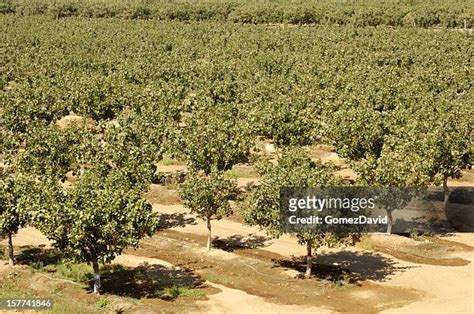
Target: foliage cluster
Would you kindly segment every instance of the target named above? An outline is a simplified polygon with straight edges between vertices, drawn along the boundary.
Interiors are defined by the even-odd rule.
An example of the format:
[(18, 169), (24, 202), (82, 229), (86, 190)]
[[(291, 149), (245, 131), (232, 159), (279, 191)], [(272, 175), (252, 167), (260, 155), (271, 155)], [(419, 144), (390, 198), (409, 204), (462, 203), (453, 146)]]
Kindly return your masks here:
[(393, 0), (379, 1), (375, 0), (353, 1), (330, 0), (310, 1), (275, 0), (271, 1), (261, 0), (254, 1), (220, 0), (208, 0), (202, 1), (180, 0), (167, 1), (163, 0), (128, 0), (124, 1), (112, 0), (101, 1), (97, 0), (1, 0), (0, 5), (0, 12), (5, 14), (30, 15), (47, 15), (56, 18), (77, 17), (100, 18), (149, 19), (187, 21), (200, 21), (207, 20), (257, 24), (279, 23), (304, 24), (340, 25), (369, 26), (398, 26), (468, 28), (473, 26), (474, 19), (473, 4), (472, 0), (454, 1), (432, 0), (428, 1), (416, 0)]

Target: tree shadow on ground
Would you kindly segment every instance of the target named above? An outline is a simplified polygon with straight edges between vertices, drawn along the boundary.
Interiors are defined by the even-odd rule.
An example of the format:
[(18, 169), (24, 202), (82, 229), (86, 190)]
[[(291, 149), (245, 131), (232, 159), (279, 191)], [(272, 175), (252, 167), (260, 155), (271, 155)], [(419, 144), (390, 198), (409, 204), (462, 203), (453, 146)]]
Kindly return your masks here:
[(159, 230), (163, 230), (175, 227), (184, 227), (187, 225), (196, 225), (197, 223), (195, 218), (189, 217), (185, 217), (186, 213), (175, 213), (171, 214), (160, 214), (159, 217), (158, 224), (158, 228)]
[[(450, 223), (449, 221), (442, 221), (436, 218), (423, 216), (417, 216), (419, 217), (414, 217), (410, 220), (402, 219), (396, 219), (393, 224), (392, 230), (392, 234), (395, 234), (405, 236), (409, 236), (414, 233), (419, 234), (447, 234), (451, 232), (457, 232)], [(379, 232), (384, 232), (384, 230), (380, 228)]]
[[(449, 199), (449, 203), (452, 204), (452, 203), (461, 204), (472, 205), (474, 201), (474, 190), (470, 187), (458, 187), (452, 186), (454, 187), (450, 187)], [(431, 191), (425, 195), (423, 199), (426, 201), (433, 201), (444, 202), (444, 191), (440, 188), (436, 189), (438, 190)]]
[(38, 247), (26, 246), (21, 246), (19, 252), (15, 258), (16, 263), (30, 266), (34, 268), (40, 268), (48, 265), (55, 264), (59, 263), (64, 257), (63, 255), (53, 248), (46, 248), (43, 246)]
[[(204, 282), (200, 277), (189, 270), (171, 268), (160, 265), (150, 265), (146, 264), (131, 268), (116, 264), (106, 265), (101, 267), (101, 278), (102, 292), (108, 294), (139, 299), (144, 298), (157, 298), (168, 301), (172, 301), (179, 297), (188, 293), (191, 289), (204, 288), (205, 286)], [(22, 247), (21, 252), (17, 256), (16, 260), (18, 264), (27, 265), (38, 270), (53, 273), (59, 272), (57, 266), (64, 262), (64, 256), (53, 249), (49, 249), (34, 247)], [(82, 267), (90, 268), (90, 273), (86, 273), (83, 279), (78, 280), (74, 279), (75, 282), (87, 284), (89, 292), (93, 292), (92, 267), (85, 265)], [(58, 278), (62, 278), (60, 274)]]
[[(179, 297), (185, 290), (201, 288), (205, 287), (204, 281), (198, 276), (191, 271), (180, 269), (170, 268), (160, 265), (143, 265), (133, 268), (125, 267), (121, 265), (114, 264), (104, 266), (101, 271), (101, 278), (102, 292), (119, 296), (139, 299), (144, 298), (158, 298), (163, 300), (172, 301)], [(92, 292), (92, 282), (89, 288)]]
[[(355, 283), (359, 281), (368, 279), (376, 281), (385, 281), (395, 274), (417, 266), (409, 266), (407, 267), (397, 266), (397, 263), (393, 260), (376, 253), (362, 252), (341, 251), (339, 252), (317, 255), (313, 259), (312, 273), (314, 277), (334, 282), (338, 282), (342, 280), (351, 283)], [(273, 260), (276, 266), (283, 267), (296, 270), (303, 274), (306, 266), (306, 257), (294, 257), (290, 260)]]
[(226, 238), (217, 238), (213, 240), (213, 247), (229, 252), (236, 250), (248, 249), (252, 249), (260, 247), (264, 247), (270, 244), (266, 242), (271, 239), (264, 236), (260, 236), (253, 233), (246, 235), (237, 234), (230, 236)]

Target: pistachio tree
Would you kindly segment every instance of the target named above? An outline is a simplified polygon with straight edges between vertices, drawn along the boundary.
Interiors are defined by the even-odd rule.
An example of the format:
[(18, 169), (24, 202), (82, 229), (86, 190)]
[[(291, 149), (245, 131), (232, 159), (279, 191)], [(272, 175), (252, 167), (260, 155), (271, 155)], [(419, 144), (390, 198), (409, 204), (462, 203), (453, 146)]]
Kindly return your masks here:
[(176, 150), (183, 155), (191, 171), (185, 182), (180, 188), (180, 193), (186, 207), (206, 221), (208, 232), (207, 249), (211, 249), (211, 221), (228, 215), (232, 212), (228, 201), (236, 197), (236, 182), (226, 179), (223, 175), (224, 171), (230, 169), (236, 164), (247, 160), (249, 155), (253, 140), (248, 123), (242, 117), (242, 113), (234, 106), (222, 104), (205, 106), (189, 113), (184, 122), (186, 126), (178, 134)]
[(235, 105), (222, 104), (217, 105), (204, 105), (196, 110), (188, 113), (183, 121), (185, 126), (181, 131), (176, 134), (177, 138), (176, 142), (175, 149), (179, 155), (185, 158), (188, 168), (197, 171), (202, 171), (206, 174), (210, 174), (213, 171), (224, 171), (229, 169), (237, 163), (247, 161), (254, 140), (252, 136), (248, 121), (244, 120), (244, 115)]
[[(474, 133), (473, 122), (474, 110), (461, 104), (454, 109), (449, 111), (447, 107), (444, 113), (433, 115), (437, 118), (424, 118), (422, 119), (429, 122), (429, 129), (423, 131), (420, 135), (418, 141), (418, 145), (424, 148), (423, 153), (424, 163), (430, 166), (434, 184), (441, 182), (444, 194), (444, 208), (446, 209), (449, 199), (448, 179), (457, 179), (463, 176), (461, 171), (472, 168), (474, 157)], [(424, 111), (428, 111), (427, 107)]]
[[(284, 232), (281, 221), (280, 206), (280, 190), (284, 187), (308, 187), (337, 186), (343, 184), (342, 178), (333, 175), (334, 168), (329, 164), (323, 164), (320, 162), (312, 161), (305, 151), (300, 148), (289, 148), (284, 150), (276, 165), (266, 162), (259, 165), (259, 170), (263, 176), (262, 182), (249, 196), (246, 201), (243, 211), (243, 216), (246, 223), (250, 225), (255, 225), (265, 230), (269, 236), (276, 238), (280, 237)], [(300, 232), (295, 234), (299, 244), (306, 246), (306, 271), (305, 276), (310, 278), (312, 265), (313, 250), (325, 245), (334, 246), (342, 242), (348, 235), (341, 233), (315, 232)]]
[(86, 171), (75, 184), (65, 189), (56, 182), (52, 181), (42, 183), (35, 196), (28, 200), (33, 207), (32, 223), (51, 240), (56, 248), (67, 256), (77, 261), (86, 262), (92, 265), (94, 273), (94, 282), (93, 289), (94, 293), (100, 293), (100, 277), (99, 264), (109, 263), (127, 247), (137, 247), (141, 238), (153, 235), (157, 223), (150, 203), (142, 198), (139, 190), (131, 188), (129, 178), (119, 170), (109, 170), (105, 167), (97, 166)]
[[(77, 132), (78, 138), (74, 138), (75, 149), (64, 144), (75, 153), (68, 154), (68, 150), (63, 151), (63, 155), (55, 149), (62, 140), (61, 133), (55, 130), (53, 125), (52, 134), (56, 134), (58, 141), (49, 143), (42, 151), (40, 146), (31, 145), (27, 150), (22, 161), (31, 160), (32, 165), (38, 165), (32, 173), (38, 183), (32, 188), (35, 192), (22, 199), (22, 206), (27, 208), (31, 224), (44, 233), (57, 249), (69, 258), (91, 264), (94, 272), (93, 292), (100, 293), (100, 264), (109, 263), (127, 247), (137, 247), (140, 240), (147, 235), (151, 236), (155, 230), (156, 222), (149, 203), (142, 198), (142, 194), (149, 186), (155, 169), (153, 157), (157, 150), (157, 144), (145, 142), (147, 131), (140, 131), (133, 122), (135, 117), (131, 117), (128, 125), (120, 119), (111, 123), (103, 121), (95, 128)], [(80, 168), (74, 183), (62, 184), (58, 178), (68, 170), (76, 170)], [(48, 161), (52, 153), (66, 162), (56, 165)], [(49, 175), (47, 169), (51, 169), (56, 175)], [(67, 134), (70, 129), (63, 131)]]
[(219, 220), (226, 216), (230, 215), (232, 211), (229, 201), (235, 199), (237, 195), (237, 185), (235, 180), (225, 178), (222, 172), (212, 172), (207, 175), (201, 172), (191, 172), (186, 180), (180, 187), (180, 194), (185, 206), (191, 210), (191, 212), (195, 214), (206, 222), (208, 232), (207, 239), (207, 249), (211, 250), (212, 235), (211, 220)]
[[(345, 158), (356, 174), (358, 183), (367, 186), (388, 188), (393, 187), (403, 188), (412, 186), (423, 187), (427, 186), (433, 179), (432, 171), (424, 159), (423, 147), (419, 146), (420, 129), (411, 118), (414, 108), (392, 108), (384, 110), (364, 106), (342, 108), (332, 114), (328, 126), (325, 131), (327, 137), (332, 141), (339, 156)], [(385, 208), (388, 220), (387, 233), (391, 233), (393, 223), (392, 210), (400, 209), (407, 205), (410, 198), (407, 194), (393, 192), (401, 190), (391, 189), (392, 193), (386, 196), (386, 204)]]

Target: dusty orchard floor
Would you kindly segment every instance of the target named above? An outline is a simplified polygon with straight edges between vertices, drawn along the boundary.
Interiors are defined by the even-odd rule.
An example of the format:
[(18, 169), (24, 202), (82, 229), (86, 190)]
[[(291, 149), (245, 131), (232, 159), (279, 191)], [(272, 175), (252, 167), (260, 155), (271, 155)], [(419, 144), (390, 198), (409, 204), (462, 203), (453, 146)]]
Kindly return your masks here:
[[(158, 259), (163, 266), (170, 267), (175, 266), (193, 271), (217, 290), (206, 295), (207, 300), (191, 301), (201, 312), (234, 312), (229, 306), (238, 304), (224, 301), (229, 297), (264, 311), (305, 312), (309, 309), (320, 311), (327, 310), (339, 312), (354, 312), (365, 313), (385, 311), (407, 313), (424, 312), (425, 308), (439, 311), (444, 309), (449, 312), (453, 309), (459, 313), (468, 313), (471, 309), (473, 270), (471, 263), (465, 266), (439, 266), (413, 263), (399, 260), (387, 254), (360, 250), (352, 250), (327, 252), (318, 256), (314, 270), (317, 278), (309, 281), (290, 278), (302, 267), (301, 263), (294, 262), (289, 255), (254, 248), (240, 247), (234, 243), (230, 252), (217, 249), (208, 254), (201, 243), (202, 237), (168, 230), (166, 236), (158, 235), (146, 241), (139, 251), (129, 250), (115, 261), (124, 265), (135, 266), (141, 263), (156, 264)], [(468, 243), (474, 243), (472, 235), (456, 235), (450, 239), (442, 238), (454, 247), (459, 247), (454, 253), (472, 262), (473, 256)], [(26, 246), (32, 239), (35, 245), (47, 246), (48, 242), (33, 228), (22, 229), (15, 241)], [(336, 278), (343, 278), (346, 274), (357, 278), (352, 284), (346, 284), (340, 287)], [(241, 252), (260, 250), (247, 256)], [(145, 306), (153, 308), (152, 302)], [(449, 304), (450, 309), (446, 308), (444, 304)], [(257, 260), (254, 255), (261, 254)], [(398, 240), (392, 237), (392, 243)]]

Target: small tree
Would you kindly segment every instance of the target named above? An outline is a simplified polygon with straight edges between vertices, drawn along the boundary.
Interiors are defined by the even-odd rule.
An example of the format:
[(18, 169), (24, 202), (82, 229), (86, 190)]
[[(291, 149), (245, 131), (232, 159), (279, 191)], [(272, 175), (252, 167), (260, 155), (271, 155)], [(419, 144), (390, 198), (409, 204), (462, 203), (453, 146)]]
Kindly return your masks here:
[(0, 235), (8, 237), (8, 251), (9, 265), (12, 266), (14, 265), (13, 235), (17, 233), (20, 228), (27, 224), (28, 219), (27, 214), (22, 203), (23, 198), (27, 197), (32, 192), (28, 187), (32, 184), (25, 176), (13, 176), (6, 171), (0, 169)]
[(351, 166), (358, 175), (358, 183), (367, 186), (383, 188), (379, 193), (379, 203), (385, 209), (387, 216), (387, 228), (386, 233), (391, 235), (393, 223), (393, 211), (402, 209), (406, 207), (412, 198), (424, 190), (431, 180), (429, 173), (429, 169), (426, 169), (426, 165), (423, 161), (421, 156), (414, 151), (409, 149), (408, 145), (399, 145), (401, 140), (396, 137), (390, 137), (386, 142), (378, 158), (370, 157), (351, 162)]
[(208, 230), (207, 249), (211, 249), (211, 220), (223, 218), (232, 212), (228, 201), (236, 197), (236, 182), (223, 178), (223, 172), (231, 168), (236, 164), (247, 160), (253, 141), (248, 124), (241, 116), (237, 108), (230, 105), (210, 105), (191, 112), (185, 122), (186, 126), (178, 135), (176, 150), (185, 156), (187, 165), (192, 170), (185, 183), (181, 186), (180, 193), (187, 207), (194, 213), (206, 221)]
[(53, 182), (43, 183), (42, 190), (36, 200), (36, 209), (32, 211), (34, 215), (33, 219), (35, 226), (47, 236), (61, 252), (77, 261), (87, 262), (92, 265), (94, 273), (94, 293), (100, 293), (100, 279), (99, 264), (109, 263), (127, 247), (137, 247), (140, 239), (146, 236), (151, 236), (155, 230), (157, 222), (152, 212), (151, 205), (145, 200), (141, 198), (139, 190), (130, 188), (129, 179), (119, 171), (106, 171), (98, 167), (87, 170), (75, 184), (66, 190)]
[(334, 143), (338, 154), (342, 157), (347, 159), (351, 167), (357, 175), (357, 183), (368, 186), (387, 188), (387, 194), (382, 196), (381, 202), (386, 211), (388, 220), (387, 233), (391, 234), (393, 222), (392, 214), (393, 210), (400, 209), (406, 206), (411, 198), (416, 192), (408, 194), (403, 190), (398, 188), (414, 187), (423, 188), (434, 180), (433, 165), (426, 156), (426, 151), (431, 148), (432, 144), (422, 139), (430, 127), (429, 120), (423, 119), (409, 119), (412, 115), (419, 114), (420, 109), (408, 108), (393, 108), (389, 110), (383, 110), (361, 107), (363, 108), (345, 108), (334, 113), (330, 124), (326, 130), (326, 134)]
[(462, 177), (462, 171), (472, 167), (474, 158), (474, 150), (472, 145), (474, 136), (472, 118), (473, 112), (465, 111), (461, 106), (455, 114), (447, 112), (441, 115), (437, 115), (431, 122), (429, 131), (423, 133), (419, 140), (424, 147), (423, 155), (426, 163), (430, 164), (433, 178), (433, 182), (438, 183), (441, 181), (443, 187), (444, 197), (444, 207), (445, 211), (449, 200), (448, 178), (456, 179)]
[[(342, 184), (342, 179), (333, 175), (334, 167), (318, 162), (312, 161), (302, 149), (295, 148), (291, 148), (284, 151), (276, 166), (268, 162), (259, 165), (259, 170), (264, 177), (262, 182), (247, 199), (243, 214), (245, 222), (251, 225), (257, 225), (265, 230), (271, 237), (278, 238), (284, 232), (280, 217), (280, 190), (284, 187), (307, 187), (336, 186)], [(340, 233), (316, 232), (302, 232), (296, 234), (299, 244), (306, 246), (307, 253), (306, 258), (306, 277), (311, 277), (311, 272), (313, 251), (324, 245), (333, 246), (342, 242), (348, 235)]]
[(192, 172), (188, 177), (185, 183), (180, 186), (180, 194), (186, 207), (190, 208), (191, 212), (197, 214), (198, 217), (206, 221), (208, 231), (207, 244), (207, 249), (211, 250), (211, 221), (220, 219), (231, 214), (233, 210), (228, 202), (236, 197), (237, 186), (235, 181), (225, 178), (222, 173), (217, 172), (213, 172), (208, 175), (202, 173)]

